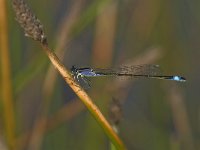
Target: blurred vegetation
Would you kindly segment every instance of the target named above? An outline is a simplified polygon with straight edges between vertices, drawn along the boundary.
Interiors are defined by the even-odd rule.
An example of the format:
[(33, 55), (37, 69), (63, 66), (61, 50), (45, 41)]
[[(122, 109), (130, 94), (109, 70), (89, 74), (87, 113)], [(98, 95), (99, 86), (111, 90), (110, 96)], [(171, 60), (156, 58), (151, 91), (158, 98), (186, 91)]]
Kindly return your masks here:
[[(69, 69), (72, 65), (100, 67), (111, 67), (126, 64), (160, 64), (165, 75), (176, 74), (187, 77), (187, 83), (177, 83), (170, 81), (146, 80), (129, 80), (106, 78), (92, 80), (92, 88), (87, 90), (108, 120), (109, 104), (113, 98), (118, 99), (122, 104), (123, 117), (118, 125), (119, 135), (129, 150), (197, 150), (200, 146), (200, 103), (199, 99), (200, 95), (199, 89), (200, 77), (199, 60), (200, 53), (199, 49), (200, 29), (200, 2), (193, 0), (189, 1), (185, 0), (164, 1), (154, 0), (84, 0), (52, 1), (26, 0), (43, 24), (48, 38), (49, 44), (63, 61)], [(0, 92), (0, 109), (1, 113), (0, 128), (0, 149), (8, 149), (8, 143), (15, 143), (15, 149), (23, 149), (62, 150), (66, 149), (81, 150), (93, 149), (98, 150), (111, 149), (110, 142), (102, 130), (64, 81), (56, 72), (37, 43), (25, 37), (23, 32), (16, 21), (10, 2), (2, 0), (0, 4), (0, 63)], [(33, 141), (35, 128), (39, 130), (42, 125), (41, 115), (48, 120), (47, 126), (38, 139)]]

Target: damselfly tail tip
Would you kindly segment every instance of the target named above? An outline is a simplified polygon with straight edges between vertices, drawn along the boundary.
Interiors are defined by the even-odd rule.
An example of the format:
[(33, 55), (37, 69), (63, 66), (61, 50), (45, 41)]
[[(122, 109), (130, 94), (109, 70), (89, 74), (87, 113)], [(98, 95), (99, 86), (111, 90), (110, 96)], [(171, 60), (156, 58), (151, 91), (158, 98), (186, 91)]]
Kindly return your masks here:
[(172, 80), (182, 82), (186, 82), (186, 78), (185, 78), (181, 76), (174, 76), (173, 75)]

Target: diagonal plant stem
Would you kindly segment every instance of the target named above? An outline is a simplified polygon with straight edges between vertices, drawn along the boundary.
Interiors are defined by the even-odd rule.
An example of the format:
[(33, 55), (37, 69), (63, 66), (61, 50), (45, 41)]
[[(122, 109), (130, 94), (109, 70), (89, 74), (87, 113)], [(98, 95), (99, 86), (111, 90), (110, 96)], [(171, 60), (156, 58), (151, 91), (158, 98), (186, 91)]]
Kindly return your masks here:
[(74, 80), (69, 71), (68, 72), (62, 63), (61, 63), (59, 59), (49, 48), (47, 44), (42, 44), (43, 49), (46, 53), (54, 67), (57, 69), (64, 79), (69, 85), (76, 94), (85, 105), (90, 112), (93, 116), (98, 122), (104, 130), (113, 143), (116, 147), (116, 148), (121, 150), (125, 149), (125, 147), (121, 140), (112, 128), (111, 126), (100, 111), (97, 106), (93, 103), (91, 99), (87, 94)]

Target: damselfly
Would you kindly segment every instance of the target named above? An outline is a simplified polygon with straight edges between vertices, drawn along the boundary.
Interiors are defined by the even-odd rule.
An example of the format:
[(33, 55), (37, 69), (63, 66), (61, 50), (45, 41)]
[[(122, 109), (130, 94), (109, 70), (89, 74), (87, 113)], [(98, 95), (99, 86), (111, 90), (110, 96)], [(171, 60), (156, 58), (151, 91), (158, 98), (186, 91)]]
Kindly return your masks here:
[(184, 77), (176, 75), (162, 75), (160, 70), (159, 65), (137, 65), (135, 66), (126, 66), (114, 69), (110, 68), (106, 69), (95, 68), (85, 67), (80, 68), (73, 66), (72, 66), (71, 70), (72, 74), (77, 81), (84, 80), (82, 81), (88, 84), (89, 84), (88, 79), (88, 78), (95, 77), (109, 76), (113, 76), (134, 77), (153, 78), (157, 79), (170, 80), (181, 82), (185, 82), (186, 80)]

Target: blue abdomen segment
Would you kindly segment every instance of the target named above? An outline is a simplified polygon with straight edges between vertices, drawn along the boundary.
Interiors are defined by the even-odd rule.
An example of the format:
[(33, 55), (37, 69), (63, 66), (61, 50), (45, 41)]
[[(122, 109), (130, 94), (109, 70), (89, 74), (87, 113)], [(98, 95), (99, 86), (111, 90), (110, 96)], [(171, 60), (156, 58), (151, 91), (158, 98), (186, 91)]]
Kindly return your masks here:
[(82, 75), (80, 76), (91, 77), (100, 76), (100, 74), (96, 74), (93, 70), (89, 69), (84, 69), (86, 70), (82, 70), (82, 71), (78, 73)]

